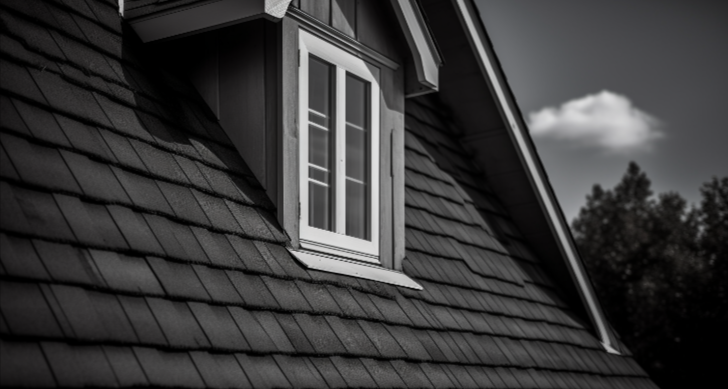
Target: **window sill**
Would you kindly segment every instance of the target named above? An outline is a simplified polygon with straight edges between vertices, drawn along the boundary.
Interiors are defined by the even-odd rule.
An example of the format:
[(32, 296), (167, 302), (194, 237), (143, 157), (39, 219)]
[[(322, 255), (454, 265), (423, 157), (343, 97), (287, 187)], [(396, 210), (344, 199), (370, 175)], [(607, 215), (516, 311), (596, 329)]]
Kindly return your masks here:
[(289, 250), (291, 254), (308, 268), (321, 271), (344, 275), (376, 281), (417, 290), (423, 290), (422, 286), (403, 273), (375, 265), (324, 255), (324, 254), (301, 250)]
[(314, 241), (307, 240), (302, 238), (300, 241), (301, 248), (305, 251), (330, 257), (334, 259), (342, 259), (356, 262), (367, 262), (377, 267), (380, 264), (378, 256), (362, 252), (362, 251), (347, 250), (341, 247), (348, 247), (341, 244), (329, 245)]

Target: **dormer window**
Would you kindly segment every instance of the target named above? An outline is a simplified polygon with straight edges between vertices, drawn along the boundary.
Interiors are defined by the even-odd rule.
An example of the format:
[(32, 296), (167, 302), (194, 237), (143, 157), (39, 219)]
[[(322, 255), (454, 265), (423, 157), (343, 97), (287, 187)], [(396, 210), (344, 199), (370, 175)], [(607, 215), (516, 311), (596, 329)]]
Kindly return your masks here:
[(361, 261), (379, 263), (379, 105), (380, 93), (378, 68), (307, 32), (300, 30), (299, 41), (300, 58), (299, 66), (300, 126), (299, 130), (300, 218), (300, 241), (303, 248), (342, 256)]
[(310, 269), (372, 280), (417, 289), (422, 287), (401, 272), (405, 258), (405, 221), (404, 116), (405, 96), (434, 88), (428, 66), (417, 65), (424, 57), (407, 44), (403, 31), (411, 31), (396, 21), (399, 4), (369, 1), (356, 3), (352, 14), (318, 18), (290, 6), (284, 18), (275, 23), (265, 17), (165, 42), (163, 58), (188, 75), (263, 189), (274, 205), (276, 218), (287, 235), (289, 252), (304, 266)]
[[(284, 215), (282, 219), (292, 237), (292, 254), (311, 269), (348, 275), (418, 289), (422, 287), (399, 271), (404, 255), (404, 246), (403, 115), (392, 108), (403, 102), (404, 91), (401, 68), (357, 42), (340, 38), (312, 24), (304, 28), (300, 25), (296, 28), (298, 56), (296, 86), (287, 88), (284, 75), (284, 100), (288, 90), (297, 90), (298, 105), (294, 130), (284, 121), (284, 135), (291, 134), (297, 146), (294, 150), (283, 143), (283, 178), (282, 209), (290, 209), (291, 202), (296, 201), (297, 223), (291, 223)], [(296, 158), (295, 178), (286, 167), (292, 151)], [(283, 46), (288, 47), (286, 27), (284, 23)], [(295, 180), (298, 184), (295, 192), (290, 180)]]

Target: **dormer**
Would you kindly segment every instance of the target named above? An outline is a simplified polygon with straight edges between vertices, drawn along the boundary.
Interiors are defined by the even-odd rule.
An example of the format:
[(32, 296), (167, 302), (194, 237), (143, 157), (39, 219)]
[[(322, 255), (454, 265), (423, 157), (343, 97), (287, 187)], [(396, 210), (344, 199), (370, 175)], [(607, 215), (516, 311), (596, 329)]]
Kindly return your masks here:
[[(401, 2), (316, 0), (281, 4), (250, 1), (126, 0), (126, 19), (137, 24), (146, 17), (176, 29), (197, 27), (145, 43), (146, 32), (118, 18), (116, 0), (57, 1), (27, 0), (0, 2), (3, 35), (0, 82), (0, 387), (533, 387), (655, 387), (629, 354), (613, 355), (621, 344), (613, 338), (585, 275), (561, 214), (472, 0), (417, 0), (433, 35), (448, 65), (437, 68), (437, 93), (422, 78), (421, 43), (407, 23), (424, 19), (405, 12)], [(316, 202), (300, 201), (310, 189)], [(174, 23), (176, 13), (189, 19)]]
[(252, 1), (246, 2), (222, 0), (197, 2), (175, 7), (165, 5), (127, 9), (126, 16), (137, 33), (166, 63), (191, 79), (236, 147), (276, 205), (278, 219), (290, 238), (292, 254), (311, 268), (418, 288), (417, 284), (400, 272), (404, 253), (404, 98), (438, 90), (439, 55), (416, 1), (308, 1), (292, 2)]
[[(276, 206), (277, 218), (289, 238), (289, 251), (308, 268), (419, 289), (419, 285), (400, 271), (405, 257), (405, 125), (410, 133), (423, 123), (437, 128), (446, 117), (448, 142), (456, 142), (473, 162), (476, 186), (489, 186), (518, 231), (510, 236), (494, 230), (487, 232), (499, 241), (494, 250), (522, 257), (521, 245), (533, 250), (578, 317), (591, 322), (595, 334), (610, 353), (618, 344), (599, 305), (554, 194), (472, 1), (410, 0), (373, 1), (358, 0), (240, 1), (230, 0), (149, 2), (144, 0), (127, 3), (125, 17), (152, 53), (192, 81), (237, 149)], [(451, 259), (488, 262), (485, 257), (472, 258), (470, 253), (451, 251)], [(429, 114), (417, 113), (423, 105), (432, 110)], [(405, 123), (405, 99), (410, 110)], [(447, 58), (447, 66), (441, 66), (441, 55)]]

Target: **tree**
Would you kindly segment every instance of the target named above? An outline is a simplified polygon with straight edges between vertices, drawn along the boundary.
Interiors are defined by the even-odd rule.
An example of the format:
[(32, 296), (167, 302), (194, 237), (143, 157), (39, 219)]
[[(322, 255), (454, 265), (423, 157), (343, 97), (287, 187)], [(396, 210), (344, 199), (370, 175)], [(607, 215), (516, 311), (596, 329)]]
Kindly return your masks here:
[(708, 368), (713, 361), (707, 353), (724, 330), (720, 328), (726, 321), (728, 266), (728, 178), (714, 179), (702, 187), (703, 200), (699, 208), (688, 207), (687, 203), (678, 193), (667, 193), (654, 197), (646, 174), (632, 161), (620, 183), (614, 189), (605, 190), (598, 184), (594, 186), (586, 204), (571, 225), (575, 239), (597, 293), (614, 327), (640, 363), (661, 387), (679, 387), (695, 385), (696, 375), (709, 382), (714, 376)]
[(703, 197), (699, 216), (703, 230), (700, 239), (701, 256), (704, 261), (703, 273), (711, 275), (709, 277), (724, 282), (711, 282), (707, 284), (710, 288), (705, 288), (703, 299), (715, 301), (710, 305), (722, 310), (717, 314), (725, 316), (728, 312), (728, 176), (721, 179), (714, 178), (702, 186), (701, 191)]

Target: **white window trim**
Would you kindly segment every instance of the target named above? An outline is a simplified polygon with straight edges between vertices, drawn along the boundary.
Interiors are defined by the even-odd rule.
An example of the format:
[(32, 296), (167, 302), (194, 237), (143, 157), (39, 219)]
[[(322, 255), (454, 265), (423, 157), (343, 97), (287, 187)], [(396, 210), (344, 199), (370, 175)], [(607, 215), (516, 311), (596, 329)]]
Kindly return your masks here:
[(335, 258), (324, 254), (298, 250), (289, 250), (295, 257), (309, 268), (317, 270), (339, 274), (381, 282), (417, 290), (423, 290), (422, 286), (408, 276), (401, 272), (379, 266), (358, 261), (350, 261), (337, 256)]
[[(347, 52), (303, 30), (299, 30), (299, 162), (300, 214), (299, 237), (302, 248), (371, 263), (379, 264), (379, 219), (380, 213), (379, 202), (380, 92), (379, 81), (380, 77), (378, 68)], [(335, 103), (337, 112), (343, 112), (345, 105), (345, 77), (348, 72), (370, 83), (370, 107), (371, 111), (370, 132), (371, 157), (369, 195), (370, 201), (370, 233), (371, 241), (356, 238), (333, 232), (310, 227), (308, 217), (308, 121), (308, 61), (311, 54), (336, 66), (336, 88)], [(339, 135), (336, 139), (335, 171), (336, 175), (335, 181), (344, 179), (345, 138)], [(335, 213), (336, 230), (343, 231), (345, 207), (337, 205)], [(344, 126), (344, 115), (336, 115), (337, 134)], [(335, 198), (340, 199), (344, 198), (344, 185), (338, 185)]]

